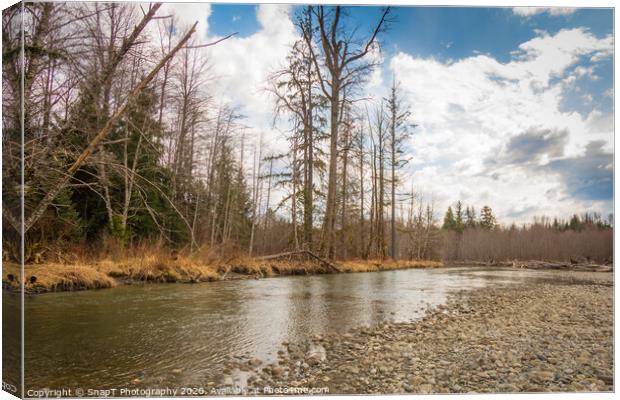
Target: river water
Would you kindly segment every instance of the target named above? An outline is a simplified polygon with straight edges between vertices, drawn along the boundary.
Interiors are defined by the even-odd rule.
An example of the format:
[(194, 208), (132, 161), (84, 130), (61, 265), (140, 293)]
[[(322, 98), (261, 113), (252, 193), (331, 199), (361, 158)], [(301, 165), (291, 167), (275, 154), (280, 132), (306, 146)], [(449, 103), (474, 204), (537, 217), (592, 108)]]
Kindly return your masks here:
[(191, 285), (185, 284), (162, 284), (127, 286), (103, 290), (50, 294), (27, 297), (25, 307), (25, 372), (27, 389), (58, 388), (92, 388), (99, 389), (127, 387), (137, 378), (143, 387), (167, 386), (174, 387), (203, 385), (221, 372), (223, 362), (231, 356), (257, 357), (264, 360), (274, 359), (283, 341), (294, 342), (306, 341), (311, 335), (346, 331), (353, 327), (376, 324), (384, 320), (407, 321), (422, 317), (426, 309), (445, 302), (448, 295), (455, 290), (477, 288), (514, 282), (532, 277), (536, 271), (480, 268), (476, 267), (416, 269), (367, 273), (282, 277), (258, 280), (226, 281)]

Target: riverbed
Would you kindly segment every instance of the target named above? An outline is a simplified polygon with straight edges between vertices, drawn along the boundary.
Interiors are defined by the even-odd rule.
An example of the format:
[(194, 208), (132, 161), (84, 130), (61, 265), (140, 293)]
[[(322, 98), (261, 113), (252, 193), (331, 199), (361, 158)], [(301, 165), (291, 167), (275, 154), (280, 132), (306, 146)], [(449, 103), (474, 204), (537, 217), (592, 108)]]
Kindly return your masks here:
[(612, 274), (569, 271), (565, 273), (546, 273), (541, 278), (502, 287), (488, 287), (483, 290), (465, 290), (450, 296), (448, 303), (429, 311), (422, 320), (404, 323), (386, 322), (370, 328), (357, 328), (346, 333), (314, 337), (307, 345), (286, 344), (276, 364), (235, 363), (244, 374), (231, 374), (223, 387), (243, 387), (245, 393), (268, 394), (287, 393), (377, 394), (418, 393), (494, 393), (567, 392), (613, 392), (613, 295)]
[(281, 277), (261, 280), (226, 281), (200, 284), (162, 284), (126, 286), (106, 290), (33, 296), (26, 299), (25, 350), (26, 387), (31, 389), (72, 387), (99, 389), (133, 387), (202, 387), (221, 379), (226, 362), (232, 359), (258, 359), (265, 363), (276, 361), (284, 343), (305, 343), (313, 337), (344, 333), (364, 326), (371, 327), (386, 323), (403, 323), (421, 319), (429, 310), (445, 304), (450, 296), (463, 290), (503, 287), (537, 281), (555, 281), (559, 273), (501, 268), (459, 267), (455, 268), (399, 270), (371, 273)]

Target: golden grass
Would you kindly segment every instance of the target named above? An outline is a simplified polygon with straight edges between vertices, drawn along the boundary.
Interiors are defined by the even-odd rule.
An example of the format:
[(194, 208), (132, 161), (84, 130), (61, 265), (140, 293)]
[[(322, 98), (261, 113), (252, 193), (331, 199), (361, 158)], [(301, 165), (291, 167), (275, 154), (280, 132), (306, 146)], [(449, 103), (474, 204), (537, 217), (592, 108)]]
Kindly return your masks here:
[[(48, 264), (26, 265), (24, 269), (25, 285), (26, 291), (35, 293), (53, 291), (66, 291), (105, 288), (116, 287), (116, 281), (104, 273), (86, 265), (68, 265), (52, 263)], [(19, 285), (18, 281), (20, 274), (18, 264), (10, 263), (4, 263), (3, 268), (3, 283), (18, 289)], [(10, 273), (16, 278), (11, 281), (7, 280)], [(36, 278), (33, 284), (31, 281), (32, 277)]]
[[(329, 269), (319, 263), (312, 261), (284, 260), (260, 260), (249, 258), (240, 258), (228, 263), (232, 271), (237, 273), (263, 276), (284, 275), (314, 274), (327, 273), (331, 272)], [(444, 267), (443, 263), (439, 261), (423, 260), (393, 260), (389, 259), (381, 260), (377, 259), (373, 260), (365, 260), (358, 259), (352, 260), (334, 262), (334, 265), (342, 272), (369, 272), (400, 269), (419, 268), (435, 268)]]
[(336, 263), (342, 272), (370, 272), (401, 269), (420, 268), (435, 268), (444, 267), (443, 263), (439, 261), (423, 260), (396, 260), (386, 259), (382, 260), (376, 259), (374, 260), (349, 260)]
[[(143, 257), (132, 257), (120, 260), (105, 259), (91, 262), (86, 261), (73, 264), (47, 263), (26, 265), (24, 270), (26, 291), (36, 293), (42, 292), (93, 289), (115, 287), (119, 281), (127, 283), (134, 282), (200, 282), (218, 280), (222, 278), (214, 267), (198, 263), (187, 258), (171, 259), (165, 259), (159, 255), (152, 255)], [(9, 280), (9, 273), (14, 277), (20, 277), (19, 264), (4, 262), (2, 280), (4, 284), (15, 289), (20, 288), (17, 279)], [(30, 277), (36, 277), (35, 283), (30, 283)]]
[(157, 255), (152, 255), (143, 257), (135, 257), (119, 260), (104, 259), (95, 263), (93, 268), (111, 277), (128, 280), (150, 282), (198, 282), (218, 280), (220, 276), (217, 271), (213, 266), (200, 263), (187, 258), (179, 258), (177, 259), (167, 258)]
[[(328, 273), (332, 272), (329, 268), (312, 260), (262, 260), (246, 257), (237, 257), (232, 260), (218, 262), (214, 260), (205, 260), (200, 257), (176, 256), (172, 257), (169, 253), (155, 251), (145, 255), (133, 254), (125, 258), (106, 258), (96, 261), (84, 260), (69, 264), (51, 263), (25, 265), (26, 291), (35, 293), (51, 291), (66, 291), (114, 287), (117, 283), (148, 282), (200, 282), (240, 278), (244, 276), (265, 277), (281, 275), (303, 275)], [(340, 271), (345, 273), (379, 271), (412, 268), (433, 268), (442, 267), (443, 263), (437, 261), (379, 260), (348, 260), (334, 263)], [(19, 278), (19, 264), (4, 262), (2, 280), (5, 285), (17, 289), (19, 285), (18, 281), (8, 279), (9, 274)], [(36, 277), (34, 284), (29, 281), (32, 276)]]
[(327, 273), (329, 272), (326, 268), (313, 261), (301, 260), (262, 260), (246, 257), (240, 257), (234, 260), (229, 261), (219, 268), (226, 268), (227, 271), (239, 274), (250, 275), (264, 277), (278, 275), (301, 275)]

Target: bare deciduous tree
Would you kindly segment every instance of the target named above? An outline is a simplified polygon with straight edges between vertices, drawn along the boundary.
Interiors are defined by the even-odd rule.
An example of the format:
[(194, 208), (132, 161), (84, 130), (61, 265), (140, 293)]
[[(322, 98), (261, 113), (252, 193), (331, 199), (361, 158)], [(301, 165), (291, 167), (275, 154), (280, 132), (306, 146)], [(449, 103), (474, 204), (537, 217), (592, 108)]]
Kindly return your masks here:
[(337, 176), (339, 129), (341, 103), (347, 99), (340, 98), (344, 89), (349, 88), (351, 94), (354, 86), (359, 83), (374, 66), (374, 62), (364, 61), (364, 57), (371, 51), (376, 44), (376, 38), (384, 27), (390, 8), (384, 10), (380, 19), (367, 39), (359, 45), (360, 41), (352, 37), (343, 26), (343, 9), (339, 6), (331, 8), (323, 6), (312, 7), (313, 14), (316, 18), (320, 38), (317, 46), (320, 50), (320, 57), (314, 49), (315, 43), (309, 35), (304, 32), (304, 37), (312, 54), (312, 59), (319, 76), (320, 87), (329, 101), (330, 113), (330, 129), (329, 162), (326, 207), (323, 225), (322, 249), (327, 258), (334, 258), (336, 206), (337, 190)]

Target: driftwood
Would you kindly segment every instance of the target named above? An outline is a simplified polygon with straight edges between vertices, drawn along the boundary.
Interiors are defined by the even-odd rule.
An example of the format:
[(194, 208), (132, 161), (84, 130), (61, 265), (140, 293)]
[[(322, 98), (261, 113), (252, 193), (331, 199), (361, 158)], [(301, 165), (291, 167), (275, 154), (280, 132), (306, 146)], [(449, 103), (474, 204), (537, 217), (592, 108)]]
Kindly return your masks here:
[(326, 266), (330, 269), (335, 272), (342, 272), (336, 265), (325, 259), (320, 257), (313, 253), (307, 250), (299, 250), (301, 251), (296, 251), (280, 253), (266, 256), (256, 257), (257, 260), (270, 260), (286, 258), (290, 258), (296, 256), (306, 256), (317, 261)]
[(550, 261), (536, 260), (522, 261), (518, 260), (506, 261), (479, 261), (471, 260), (450, 262), (452, 265), (463, 266), (468, 266), (507, 267), (527, 269), (567, 270), (578, 271), (607, 272), (613, 272), (613, 263), (607, 261), (601, 264), (596, 263), (586, 259), (581, 260), (561, 261)]
[(529, 261), (514, 261), (508, 264), (510, 266), (514, 268), (536, 269), (559, 270), (583, 271), (602, 272), (613, 272), (613, 265), (602, 265), (589, 262), (555, 262), (531, 260)]

